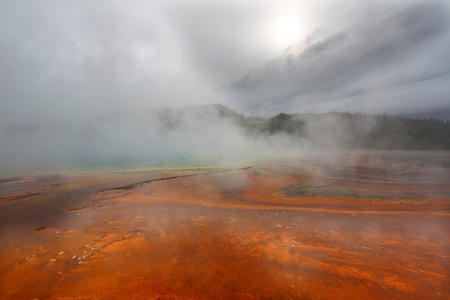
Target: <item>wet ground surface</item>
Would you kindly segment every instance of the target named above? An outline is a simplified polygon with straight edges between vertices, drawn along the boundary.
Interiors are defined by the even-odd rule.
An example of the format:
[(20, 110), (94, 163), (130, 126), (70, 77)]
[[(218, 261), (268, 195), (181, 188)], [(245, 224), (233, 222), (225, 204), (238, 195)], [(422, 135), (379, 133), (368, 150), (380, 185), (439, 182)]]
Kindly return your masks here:
[(450, 295), (450, 156), (446, 153), (431, 153), (425, 156), (381, 154), (336, 157), (332, 160), (311, 159), (255, 162), (241, 167), (232, 168), (18, 176), (0, 177), (0, 299), (324, 299), (448, 299)]

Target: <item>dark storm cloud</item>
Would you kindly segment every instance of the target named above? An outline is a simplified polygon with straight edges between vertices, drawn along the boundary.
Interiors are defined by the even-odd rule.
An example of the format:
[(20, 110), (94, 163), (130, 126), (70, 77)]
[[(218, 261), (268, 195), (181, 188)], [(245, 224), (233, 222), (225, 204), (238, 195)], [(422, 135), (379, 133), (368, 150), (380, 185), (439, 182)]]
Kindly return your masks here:
[[(361, 18), (341, 31), (324, 37), (319, 32), (310, 36), (307, 46), (299, 53), (291, 51), (256, 68), (231, 85), (238, 95), (245, 97), (256, 108), (261, 100), (276, 104), (281, 99), (286, 100), (282, 105), (287, 109), (294, 107), (301, 110), (301, 105), (318, 109), (323, 102), (323, 110), (329, 108), (340, 109), (331, 102), (349, 99), (357, 99), (359, 108), (371, 111), (375, 103), (380, 106), (376, 112), (393, 109), (398, 110), (395, 103), (404, 103), (405, 100), (393, 94), (404, 93), (408, 94), (408, 89), (414, 90), (420, 83), (441, 81), (441, 85), (432, 87), (440, 90), (441, 94), (435, 96), (436, 105), (448, 105), (448, 97), (450, 90), (445, 82), (449, 80), (450, 70), (450, 61), (447, 54), (450, 44), (448, 7), (441, 2), (423, 2), (407, 7), (401, 7), (397, 13), (375, 14)], [(409, 102), (413, 108), (424, 109), (418, 104)], [(379, 100), (372, 99), (371, 94), (379, 95)], [(347, 102), (341, 109), (351, 109)], [(392, 103), (383, 103), (385, 97)], [(429, 101), (429, 97), (416, 100)], [(405, 108), (404, 113), (410, 112)]]

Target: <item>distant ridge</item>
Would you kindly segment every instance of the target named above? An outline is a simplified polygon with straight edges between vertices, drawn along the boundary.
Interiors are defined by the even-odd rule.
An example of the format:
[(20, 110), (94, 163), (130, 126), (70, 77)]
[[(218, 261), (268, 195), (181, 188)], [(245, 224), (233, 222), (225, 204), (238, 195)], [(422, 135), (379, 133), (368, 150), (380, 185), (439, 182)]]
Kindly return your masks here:
[(231, 122), (242, 128), (249, 137), (258, 136), (283, 134), (293, 139), (302, 139), (305, 143), (311, 146), (346, 149), (368, 149), (431, 150), (450, 150), (450, 122), (436, 119), (411, 118), (399, 116), (385, 115), (370, 115), (350, 113), (300, 114), (289, 114), (281, 113), (271, 118), (244, 116), (220, 104), (192, 106), (181, 109), (184, 114), (189, 114), (196, 118), (217, 122)]
[(216, 117), (222, 119), (231, 119), (237, 121), (242, 121), (244, 118), (244, 116), (236, 112), (221, 104), (207, 104), (205, 105), (190, 106), (180, 109), (186, 113), (190, 113), (196, 116), (201, 118), (205, 118)]

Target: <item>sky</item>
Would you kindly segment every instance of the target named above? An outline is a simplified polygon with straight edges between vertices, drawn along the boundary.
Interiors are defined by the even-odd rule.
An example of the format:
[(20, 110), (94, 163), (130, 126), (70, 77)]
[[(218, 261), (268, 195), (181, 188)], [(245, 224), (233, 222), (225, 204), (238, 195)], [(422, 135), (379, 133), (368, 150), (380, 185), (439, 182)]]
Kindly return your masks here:
[(385, 0), (365, 1), (342, 0), (270, 1), (265, 0), (235, 1), (196, 0), (170, 1), (3, 1), (0, 6), (0, 117), (4, 120), (55, 118), (82, 118), (87, 115), (108, 111), (139, 110), (153, 107), (221, 103), (243, 114), (271, 115), (281, 112), (293, 113), (341, 111), (356, 111), (370, 114), (385, 113), (413, 114), (428, 113), (450, 113), (450, 1)]
[[(381, 0), (367, 1), (345, 0), (275, 0), (238, 0), (62, 1), (42, 1), (0, 0), (0, 135), (2, 147), (0, 160), (15, 162), (20, 157), (31, 156), (33, 161), (61, 157), (65, 144), (75, 148), (80, 136), (104, 137), (121, 131), (120, 126), (107, 120), (113, 116), (131, 116), (150, 109), (219, 103), (245, 115), (273, 116), (281, 112), (292, 113), (359, 112), (369, 114), (382, 113), (450, 118), (450, 1), (419, 0)], [(32, 156), (27, 148), (41, 148), (40, 156)], [(49, 151), (48, 143), (58, 150)], [(113, 129), (102, 131), (106, 124)], [(112, 141), (111, 148), (121, 146)]]

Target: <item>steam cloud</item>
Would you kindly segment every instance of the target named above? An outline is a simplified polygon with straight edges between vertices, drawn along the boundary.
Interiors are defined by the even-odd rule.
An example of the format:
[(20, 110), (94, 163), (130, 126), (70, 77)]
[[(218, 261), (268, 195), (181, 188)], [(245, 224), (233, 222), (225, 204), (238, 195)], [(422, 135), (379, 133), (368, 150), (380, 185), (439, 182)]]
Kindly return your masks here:
[(107, 169), (192, 166), (210, 164), (225, 164), (248, 160), (293, 157), (297, 158), (314, 153), (322, 152), (328, 156), (335, 154), (341, 150), (370, 149), (396, 149), (441, 150), (450, 149), (450, 124), (435, 120), (419, 120), (396, 117), (363, 115), (343, 113), (288, 115), (283, 113), (271, 118), (246, 117), (233, 111), (222, 105), (212, 105), (194, 106), (175, 109), (156, 109), (130, 113), (106, 114), (78, 123), (68, 121), (32, 123), (16, 122), (4, 127), (0, 134), (1, 139), (11, 143), (5, 143), (1, 153), (1, 169), (5, 172), (68, 169)]
[[(381, 113), (450, 118), (450, 109), (448, 100), (450, 65), (448, 51), (450, 38), (449, 5), (443, 1), (379, 1), (355, 4), (348, 0), (334, 2), (302, 1), (294, 4), (290, 1), (211, 2), (202, 0), (161, 2), (136, 0), (125, 3), (117, 1), (98, 1), (94, 3), (42, 1), (37, 2), (5, 1), (0, 2), (0, 172), (39, 170), (113, 164), (140, 164), (165, 161), (168, 165), (188, 161), (223, 161), (299, 154), (310, 146), (309, 141), (331, 148), (345, 143), (347, 128), (330, 133), (317, 129), (332, 124), (332, 117), (323, 124), (310, 118), (296, 129), (273, 131), (257, 118), (248, 119), (244, 125), (239, 119), (227, 120), (211, 115), (211, 120), (201, 119), (197, 114), (166, 111), (162, 107), (180, 107), (203, 104), (220, 103), (246, 115), (259, 114), (274, 116), (280, 113), (324, 113), (332, 111), (358, 111), (373, 115)], [(270, 27), (274, 19), (287, 13), (297, 16), (308, 32), (284, 49), (275, 49)], [(290, 137), (291, 133), (310, 137), (306, 140)], [(368, 122), (366, 132), (370, 134), (373, 123)]]
[(225, 109), (221, 106), (202, 106), (193, 108), (152, 110), (127, 114), (113, 114), (100, 116), (81, 124), (60, 121), (60, 123), (49, 122), (23, 125), (17, 124), (7, 126), (0, 133), (0, 139), (11, 141), (2, 147), (2, 171), (35, 171), (58, 168), (95, 167), (109, 166), (122, 167), (181, 166), (187, 163), (194, 164), (221, 163), (293, 154), (297, 141), (292, 141), (284, 134), (269, 136), (248, 134), (239, 123), (240, 115), (234, 114), (235, 118), (221, 116), (219, 108)]

